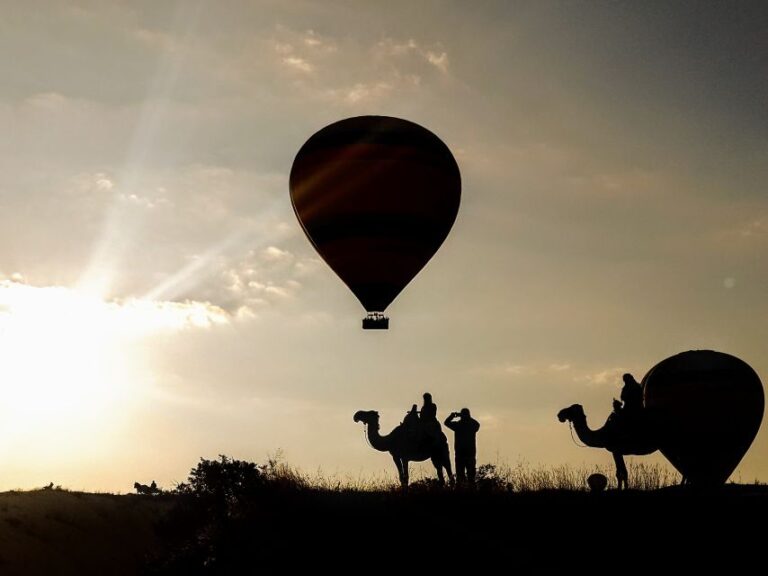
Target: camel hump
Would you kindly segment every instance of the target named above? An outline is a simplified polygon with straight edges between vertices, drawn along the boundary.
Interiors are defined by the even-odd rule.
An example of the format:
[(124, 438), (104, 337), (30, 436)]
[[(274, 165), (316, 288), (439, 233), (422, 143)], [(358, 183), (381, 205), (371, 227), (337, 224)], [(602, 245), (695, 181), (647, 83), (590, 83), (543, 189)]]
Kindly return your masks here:
[(423, 421), (420, 419), (409, 419), (407, 418), (399, 425), (395, 429), (407, 439), (411, 445), (416, 447), (422, 451), (431, 451), (447, 443), (447, 438), (437, 421)]

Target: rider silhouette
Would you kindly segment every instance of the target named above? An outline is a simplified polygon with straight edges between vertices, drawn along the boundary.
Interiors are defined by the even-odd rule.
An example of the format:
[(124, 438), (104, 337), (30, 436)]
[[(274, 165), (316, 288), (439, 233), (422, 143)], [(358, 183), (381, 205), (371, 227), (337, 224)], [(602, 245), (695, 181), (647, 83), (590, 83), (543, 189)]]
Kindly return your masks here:
[(417, 405), (413, 403), (411, 410), (408, 412), (403, 420), (403, 424), (405, 427), (406, 433), (409, 437), (413, 438), (417, 436), (419, 432), (420, 423)]
[(627, 373), (622, 376), (624, 384), (621, 393), (621, 401), (613, 399), (613, 413), (609, 419), (617, 426), (619, 430), (625, 434), (631, 434), (638, 425), (643, 409), (643, 389), (641, 384), (637, 382), (631, 374)]
[(439, 442), (442, 433), (439, 421), (437, 419), (437, 406), (432, 400), (431, 394), (427, 392), (423, 394), (423, 403), (420, 415), (420, 421), (425, 434), (430, 438)]

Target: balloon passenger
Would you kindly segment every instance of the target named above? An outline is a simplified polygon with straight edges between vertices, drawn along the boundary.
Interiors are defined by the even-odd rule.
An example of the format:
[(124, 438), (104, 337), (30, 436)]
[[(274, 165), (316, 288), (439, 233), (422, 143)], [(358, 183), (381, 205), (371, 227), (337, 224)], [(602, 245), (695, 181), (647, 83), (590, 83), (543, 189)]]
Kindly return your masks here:
[(452, 412), (443, 423), (454, 432), (454, 447), (456, 476), (459, 483), (464, 483), (468, 480), (470, 484), (474, 484), (476, 472), (476, 436), (480, 426), (479, 422), (471, 417), (469, 408), (462, 408), (461, 413)]

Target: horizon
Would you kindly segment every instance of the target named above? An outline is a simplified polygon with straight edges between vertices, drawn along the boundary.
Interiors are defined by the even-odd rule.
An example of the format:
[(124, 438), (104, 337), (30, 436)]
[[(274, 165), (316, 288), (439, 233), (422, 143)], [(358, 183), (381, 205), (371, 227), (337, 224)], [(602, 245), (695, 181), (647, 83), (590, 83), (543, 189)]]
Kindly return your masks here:
[[(450, 1), (376, 3), (232, 2), (197, 2), (45, 3), (45, 11), (20, 1), (9, 6), (0, 37), (3, 83), (0, 88), (0, 230), (0, 490), (58, 485), (73, 489), (128, 492), (135, 481), (170, 487), (200, 460), (224, 455), (260, 463), (280, 449), (291, 466), (341, 475), (396, 475), (390, 458), (369, 448), (352, 414), (359, 409), (380, 411), (383, 432), (395, 426), (427, 390), (434, 396), (440, 421), (466, 406), (479, 421), (478, 462), (611, 467), (608, 451), (578, 448), (556, 414), (562, 408), (580, 402), (593, 426), (604, 423), (626, 372), (640, 379), (657, 363), (684, 350), (711, 349), (738, 356), (766, 379), (768, 206), (768, 60), (764, 48), (768, 9), (758, 2), (731, 6), (619, 2), (608, 6), (494, 1), (471, 7)], [(462, 174), (461, 204), (453, 228), (436, 254), (387, 309), (389, 331), (362, 331), (364, 309), (308, 242), (290, 204), (288, 178), (295, 155), (310, 136), (334, 121), (361, 115), (388, 115), (415, 122), (436, 134), (451, 150)], [(768, 435), (763, 426), (731, 479), (768, 481)], [(633, 462), (667, 463), (659, 453)]]

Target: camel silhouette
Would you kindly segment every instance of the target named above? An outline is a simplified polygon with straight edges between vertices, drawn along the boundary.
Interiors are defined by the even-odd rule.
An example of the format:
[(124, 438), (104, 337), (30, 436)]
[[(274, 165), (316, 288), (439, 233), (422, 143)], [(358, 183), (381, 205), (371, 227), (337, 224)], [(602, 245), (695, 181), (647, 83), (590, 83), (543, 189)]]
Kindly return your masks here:
[(607, 449), (613, 456), (616, 467), (616, 474), (618, 489), (627, 488), (628, 474), (624, 459), (624, 455), (648, 455), (658, 450), (658, 442), (652, 433), (649, 426), (638, 425), (624, 428), (617, 425), (611, 414), (603, 427), (595, 430), (589, 428), (583, 407), (577, 403), (558, 412), (558, 418), (560, 422), (570, 421), (580, 441), (587, 446)]
[(355, 413), (353, 418), (355, 422), (363, 422), (366, 427), (367, 438), (371, 446), (378, 451), (390, 453), (397, 468), (400, 481), (404, 488), (408, 486), (409, 476), (409, 462), (414, 461), (418, 462), (430, 459), (436, 470), (439, 483), (444, 485), (444, 467), (451, 483), (455, 482), (451, 466), (448, 443), (445, 434), (441, 432), (441, 439), (432, 439), (423, 435), (410, 433), (406, 426), (401, 424), (394, 428), (389, 434), (384, 436), (380, 435), (379, 413), (375, 411), (360, 411)]

